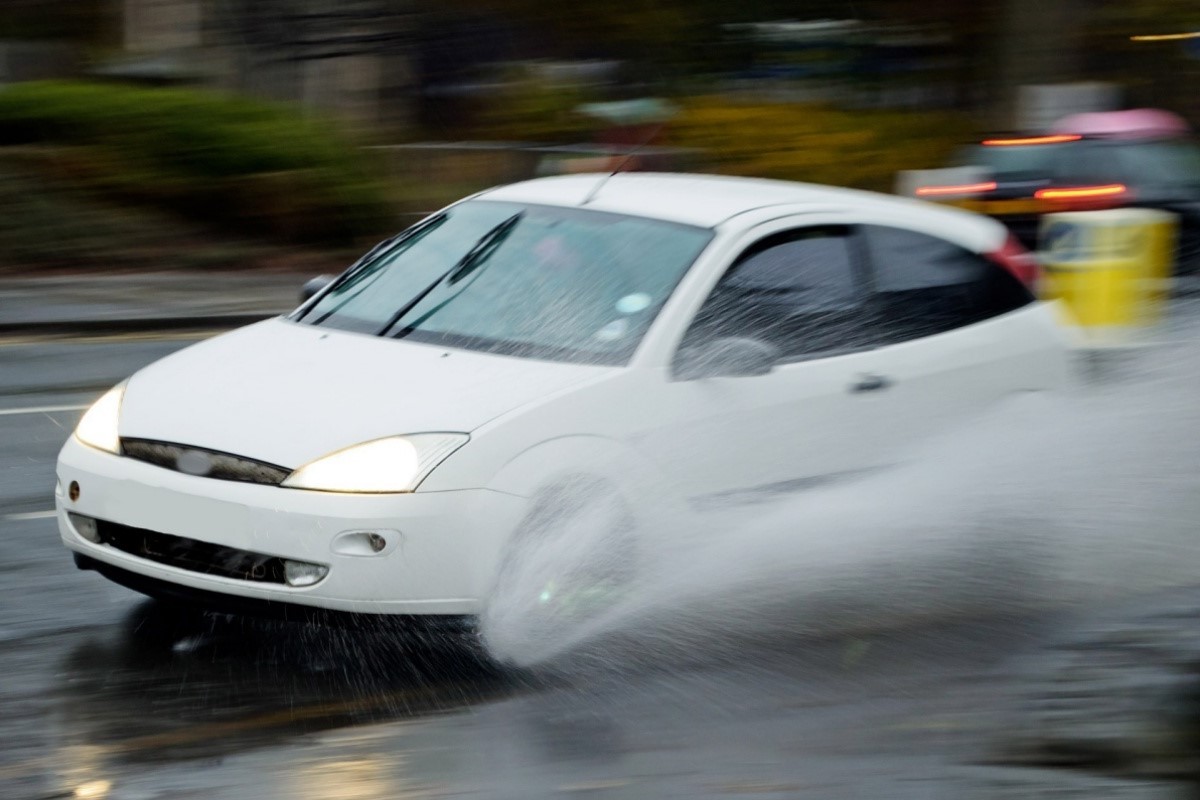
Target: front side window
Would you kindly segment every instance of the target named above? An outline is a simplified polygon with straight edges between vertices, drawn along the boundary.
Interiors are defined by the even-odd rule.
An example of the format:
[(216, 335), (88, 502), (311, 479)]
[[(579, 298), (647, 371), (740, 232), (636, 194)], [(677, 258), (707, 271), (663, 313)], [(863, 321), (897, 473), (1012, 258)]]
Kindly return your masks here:
[(867, 224), (860, 229), (865, 239), (872, 269), (874, 293), (872, 299), (876, 322), (870, 327), (879, 344), (888, 344), (939, 333), (987, 319), (1028, 304), (1033, 300), (1027, 289), (1007, 271), (980, 255), (940, 238), (910, 230)]
[(447, 346), (539, 358), (603, 364), (626, 364), (666, 299), (712, 237), (709, 230), (643, 218), (576, 209), (475, 200), (456, 205), (408, 231), (344, 275), (297, 319), (305, 323)]
[(686, 335), (682, 347), (697, 346), (721, 337), (752, 338), (775, 346), (786, 361), (854, 347), (862, 335), (863, 298), (854, 264), (852, 242), (845, 228), (807, 228), (771, 235), (748, 248), (733, 264), (701, 308)]

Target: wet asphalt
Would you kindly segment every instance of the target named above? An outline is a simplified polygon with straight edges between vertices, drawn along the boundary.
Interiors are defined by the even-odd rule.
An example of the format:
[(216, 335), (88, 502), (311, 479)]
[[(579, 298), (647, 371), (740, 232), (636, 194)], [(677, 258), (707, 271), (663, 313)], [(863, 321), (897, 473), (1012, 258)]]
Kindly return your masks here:
[[(938, 624), (856, 638), (726, 641), (680, 656), (541, 674), (500, 671), (459, 642), (417, 640), (384, 630), (357, 632), (173, 612), (71, 564), (51, 517), (55, 454), (87, 402), (140, 366), (196, 340), (191, 335), (171, 338), (114, 337), (84, 340), (8, 340), (0, 351), (0, 798), (230, 798), (370, 799), (463, 797), (712, 798), (843, 798), (1194, 797), (1192, 784), (1173, 776), (1004, 762), (997, 743), (1008, 728), (1038, 657), (1081, 627), (1083, 620), (1044, 614)], [(1090, 618), (1118, 612), (1094, 608)]]

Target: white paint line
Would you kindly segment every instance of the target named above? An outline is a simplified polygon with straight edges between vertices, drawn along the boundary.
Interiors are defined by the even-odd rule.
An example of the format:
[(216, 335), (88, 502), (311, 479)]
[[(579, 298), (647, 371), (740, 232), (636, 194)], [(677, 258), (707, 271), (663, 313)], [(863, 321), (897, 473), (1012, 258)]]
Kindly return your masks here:
[(42, 511), (10, 514), (4, 516), (5, 521), (20, 521), (46, 519), (56, 517), (57, 510)]
[(0, 409), (0, 416), (49, 413), (69, 411), (76, 411), (85, 409), (89, 407), (88, 405), (64, 405), (60, 406), (52, 406), (32, 407), (9, 409)]

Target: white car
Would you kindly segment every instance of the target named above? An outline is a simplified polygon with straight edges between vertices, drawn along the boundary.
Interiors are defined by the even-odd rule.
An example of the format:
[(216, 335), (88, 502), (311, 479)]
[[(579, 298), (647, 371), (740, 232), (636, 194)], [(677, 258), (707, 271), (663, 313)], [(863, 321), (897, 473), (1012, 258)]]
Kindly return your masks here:
[(506, 563), (566, 498), (619, 510), (610, 523), (641, 536), (661, 522), (700, 519), (708, 503), (803, 489), (883, 463), (907, 443), (1014, 393), (1057, 388), (1069, 378), (1069, 349), (1051, 308), (1035, 301), (1026, 285), (1032, 261), (994, 220), (913, 200), (788, 182), (684, 175), (620, 174), (545, 178), (486, 191), (437, 213), (378, 247), (293, 313), (196, 344), (138, 372), (95, 403), (61, 451), (58, 465), (57, 522), (78, 564), (148, 594), (246, 612), (419, 615), (438, 621), (470, 620), (485, 609)]

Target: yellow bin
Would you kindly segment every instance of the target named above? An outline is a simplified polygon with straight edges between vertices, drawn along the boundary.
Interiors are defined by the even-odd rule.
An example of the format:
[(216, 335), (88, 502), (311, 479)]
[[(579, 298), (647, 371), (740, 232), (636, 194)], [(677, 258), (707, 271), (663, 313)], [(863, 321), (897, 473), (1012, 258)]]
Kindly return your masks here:
[(1160, 320), (1174, 265), (1178, 225), (1176, 214), (1148, 209), (1115, 209), (1107, 210), (1048, 214), (1043, 217), (1039, 234), (1039, 254), (1043, 270), (1039, 293), (1043, 299), (1063, 301), (1069, 316), (1068, 322), (1078, 327), (1085, 343), (1094, 346), (1119, 346), (1137, 343), (1140, 334)]

